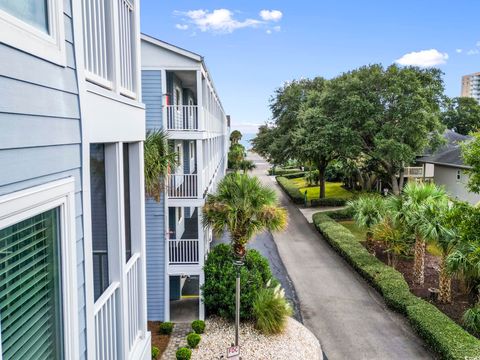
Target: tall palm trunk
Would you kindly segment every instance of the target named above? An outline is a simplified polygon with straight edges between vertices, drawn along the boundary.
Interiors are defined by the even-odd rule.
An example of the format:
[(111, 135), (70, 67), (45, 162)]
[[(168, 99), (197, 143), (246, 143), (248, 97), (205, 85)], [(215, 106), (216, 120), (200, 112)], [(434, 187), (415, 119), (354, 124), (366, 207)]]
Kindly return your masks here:
[(451, 277), (446, 268), (446, 256), (444, 255), (443, 254), (440, 267), (439, 280), (439, 299), (438, 299), (440, 303), (450, 303), (451, 301)]
[(369, 229), (366, 233), (366, 243), (367, 249), (371, 250), (373, 247), (373, 232)]
[(423, 285), (424, 281), (424, 272), (425, 252), (426, 244), (422, 237), (418, 234), (416, 234), (416, 239), (414, 249), (414, 266), (413, 273), (414, 283), (419, 285)]

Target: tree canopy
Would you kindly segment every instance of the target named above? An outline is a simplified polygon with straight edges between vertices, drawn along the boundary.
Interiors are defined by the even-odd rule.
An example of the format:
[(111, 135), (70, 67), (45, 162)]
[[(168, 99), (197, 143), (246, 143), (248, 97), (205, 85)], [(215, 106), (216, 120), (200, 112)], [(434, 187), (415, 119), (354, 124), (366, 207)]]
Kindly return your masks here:
[(447, 128), (452, 129), (461, 134), (466, 135), (473, 132), (478, 132), (480, 129), (480, 104), (474, 98), (464, 97), (456, 97), (458, 98), (447, 99), (445, 109), (442, 113), (442, 120)]

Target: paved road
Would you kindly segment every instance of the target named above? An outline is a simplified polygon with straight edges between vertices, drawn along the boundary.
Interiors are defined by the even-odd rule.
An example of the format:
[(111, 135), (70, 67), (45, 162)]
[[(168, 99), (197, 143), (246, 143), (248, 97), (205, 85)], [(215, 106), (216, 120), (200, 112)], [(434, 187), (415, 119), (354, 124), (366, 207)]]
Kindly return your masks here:
[(272, 234), (279, 253), (297, 292), (304, 324), (317, 336), (328, 359), (335, 360), (377, 359), (381, 360), (432, 359), (422, 340), (418, 338), (402, 316), (387, 309), (381, 297), (341, 258), (335, 252), (283, 193), (273, 178), (266, 175), (267, 163), (255, 154), (249, 154), (250, 159), (255, 161), (257, 168), (253, 171), (263, 182), (277, 191), (282, 205), (287, 208), (289, 215), (289, 227), (284, 233)]

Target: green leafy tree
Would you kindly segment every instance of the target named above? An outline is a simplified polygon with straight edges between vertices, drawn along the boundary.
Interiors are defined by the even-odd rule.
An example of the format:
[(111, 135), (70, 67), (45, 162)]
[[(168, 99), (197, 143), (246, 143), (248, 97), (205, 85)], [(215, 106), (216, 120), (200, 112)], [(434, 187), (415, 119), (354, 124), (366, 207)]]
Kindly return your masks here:
[(352, 138), (362, 155), (376, 160), (380, 169), (386, 176), (391, 185), (393, 193), (398, 195), (403, 187), (404, 175), (404, 167), (412, 163), (417, 155), (422, 154), (426, 148), (440, 143), (443, 126), (440, 120), (440, 109), (444, 89), (440, 71), (436, 69), (422, 69), (414, 67), (400, 67), (394, 64), (385, 69), (380, 65), (369, 65), (344, 74), (330, 81), (323, 102), (324, 114), (330, 119), (357, 134)]
[(240, 165), (244, 160), (246, 156), (245, 149), (243, 145), (239, 144), (232, 144), (228, 153), (228, 167), (233, 170), (237, 171), (240, 169)]
[(157, 202), (160, 201), (160, 196), (164, 188), (165, 179), (168, 174), (169, 170), (177, 165), (176, 154), (170, 148), (168, 144), (168, 137), (165, 131), (159, 130), (147, 132), (146, 138), (144, 144), (144, 162), (145, 184), (145, 191), (147, 195), (155, 199)]
[(318, 181), (320, 188), (319, 195), (320, 199), (325, 197), (326, 169), (335, 160), (342, 156), (351, 155), (356, 151), (351, 145), (354, 144), (353, 139), (354, 135), (350, 129), (335, 121), (335, 118), (330, 118), (325, 115), (322, 102), (325, 95), (326, 88), (318, 86), (318, 88), (307, 90), (306, 94), (306, 98), (299, 113), (301, 125), (293, 134), (293, 144), (295, 145), (297, 158), (304, 161), (310, 161), (315, 164), (318, 170)]
[(442, 113), (442, 120), (448, 129), (452, 129), (461, 134), (466, 135), (472, 132), (478, 132), (480, 129), (480, 105), (476, 99), (468, 97), (457, 97), (452, 99), (448, 99), (446, 104), (445, 109)]
[(462, 146), (462, 153), (463, 159), (465, 164), (472, 168), (464, 171), (469, 175), (468, 183), (467, 185), (470, 191), (477, 193), (480, 193), (480, 133), (476, 133), (472, 141), (463, 143)]
[(230, 135), (230, 141), (232, 145), (234, 144), (238, 144), (242, 137), (242, 133), (238, 130), (234, 130)]
[(226, 176), (219, 184), (216, 193), (208, 195), (203, 210), (203, 220), (205, 226), (210, 226), (216, 234), (220, 234), (227, 230), (230, 235), (234, 253), (239, 258), (243, 258), (246, 245), (254, 235), (265, 230), (276, 231), (283, 230), (287, 223), (287, 213), (285, 209), (278, 206), (278, 201), (275, 192), (270, 188), (261, 184), (257, 177), (251, 177), (245, 174), (233, 173)]
[(260, 126), (258, 131), (255, 137), (251, 140), (252, 146), (252, 150), (258, 154), (263, 157), (268, 161), (272, 161), (271, 151), (270, 148), (275, 139), (274, 138), (274, 130), (269, 124), (265, 124)]

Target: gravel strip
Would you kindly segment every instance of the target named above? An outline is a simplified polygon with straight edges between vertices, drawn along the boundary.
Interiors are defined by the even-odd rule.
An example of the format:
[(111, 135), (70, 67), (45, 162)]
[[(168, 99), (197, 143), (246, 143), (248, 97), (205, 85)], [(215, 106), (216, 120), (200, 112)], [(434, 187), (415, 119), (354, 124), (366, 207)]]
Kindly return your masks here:
[[(319, 342), (313, 334), (305, 327), (293, 318), (289, 318), (286, 329), (282, 334), (270, 336), (261, 335), (250, 323), (242, 323), (240, 331), (241, 359), (256, 360), (322, 360), (323, 358)], [(192, 354), (192, 360), (201, 360), (226, 359), (226, 350), (234, 340), (234, 325), (220, 318), (211, 318), (206, 321), (206, 331), (203, 335), (198, 349), (195, 349)]]

